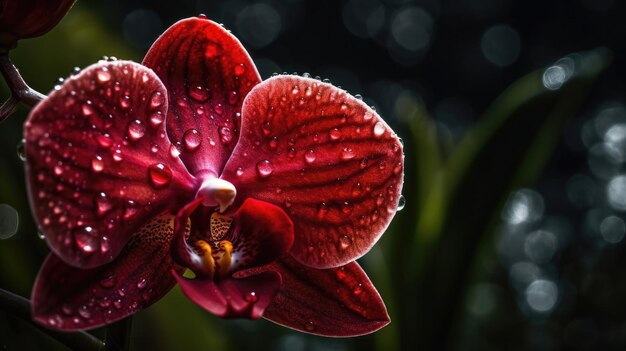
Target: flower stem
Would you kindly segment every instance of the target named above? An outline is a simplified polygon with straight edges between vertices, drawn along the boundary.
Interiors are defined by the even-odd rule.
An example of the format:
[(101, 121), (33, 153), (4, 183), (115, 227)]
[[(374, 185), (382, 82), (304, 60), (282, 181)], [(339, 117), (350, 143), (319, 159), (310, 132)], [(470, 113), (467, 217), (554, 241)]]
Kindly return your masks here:
[(108, 326), (107, 326), (106, 330), (105, 345), (105, 351), (127, 351), (130, 345), (130, 341), (132, 320), (132, 315), (126, 318)]
[(0, 122), (6, 119), (15, 109), (18, 101), (28, 106), (33, 107), (46, 97), (44, 95), (29, 87), (20, 74), (17, 68), (13, 64), (9, 58), (7, 53), (2, 53), (0, 56), (0, 72), (6, 82), (11, 93), (11, 97), (4, 103), (0, 109)]
[(95, 350), (97, 351), (104, 350), (104, 343), (97, 338), (86, 332), (64, 333), (52, 331), (33, 323), (32, 319), (31, 304), (29, 300), (13, 293), (0, 288), (0, 309), (15, 316), (24, 321), (29, 323), (35, 328), (66, 346), (72, 349), (79, 350)]

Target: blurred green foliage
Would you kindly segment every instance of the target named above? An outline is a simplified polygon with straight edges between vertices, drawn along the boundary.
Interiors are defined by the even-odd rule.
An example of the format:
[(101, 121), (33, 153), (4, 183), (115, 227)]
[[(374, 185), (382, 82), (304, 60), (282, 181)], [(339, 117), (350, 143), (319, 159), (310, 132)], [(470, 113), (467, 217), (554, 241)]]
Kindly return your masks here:
[[(200, 349), (225, 350), (270, 348), (281, 350), (297, 349), (368, 350), (413, 349), (416, 345), (423, 349), (438, 350), (456, 346), (453, 341), (462, 320), (462, 306), (481, 245), (492, 234), (494, 222), (507, 195), (515, 188), (532, 183), (544, 166), (567, 119), (574, 114), (595, 79), (609, 63), (610, 55), (605, 49), (573, 55), (576, 68), (571, 78), (558, 90), (547, 89), (542, 82), (543, 69), (530, 73), (505, 90), (486, 111), (481, 119), (449, 153), (441, 149), (433, 122), (423, 107), (409, 102), (404, 109), (408, 137), (405, 141), (406, 163), (405, 187), (406, 207), (397, 216), (378, 246), (361, 260), (387, 304), (393, 323), (374, 335), (346, 340), (324, 339), (295, 333), (267, 322), (222, 321), (197, 308), (176, 289), (161, 301), (135, 317), (132, 349), (169, 350), (189, 350)], [(79, 2), (57, 28), (44, 37), (21, 42), (11, 56), (27, 82), (39, 91), (46, 92), (52, 88), (57, 78), (69, 75), (74, 66), (84, 67), (106, 55), (139, 61), (142, 55), (131, 48), (117, 35), (112, 34), (90, 8)], [(48, 250), (43, 240), (39, 239), (28, 207), (22, 165), (15, 152), (27, 110), (21, 109), (0, 126), (0, 203), (8, 203), (20, 212), (20, 229), (16, 236), (0, 243), (0, 287), (28, 296), (38, 268)], [(10, 350), (29, 349), (63, 349), (63, 347), (22, 322), (0, 312), (0, 346)], [(1, 96), (8, 97), (7, 88), (2, 86)]]

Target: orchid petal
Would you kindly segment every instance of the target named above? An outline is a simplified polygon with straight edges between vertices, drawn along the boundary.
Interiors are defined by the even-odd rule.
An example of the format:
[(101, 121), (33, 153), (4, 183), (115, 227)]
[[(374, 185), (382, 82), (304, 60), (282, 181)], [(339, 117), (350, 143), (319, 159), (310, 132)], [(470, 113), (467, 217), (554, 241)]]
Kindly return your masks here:
[(254, 199), (248, 198), (233, 216), (232, 229), (232, 242), (233, 246), (231, 271), (235, 271), (267, 264), (273, 262), (290, 250), (294, 240), (293, 229), (293, 224), (285, 212), (279, 207), (272, 204)]
[(120, 61), (116, 62), (101, 62), (85, 69), (78, 75), (69, 79), (31, 112), (24, 129), (27, 181), (33, 212), (54, 253), (67, 263), (80, 268), (92, 268), (112, 261), (120, 252), (133, 233), (145, 221), (169, 206), (174, 206), (181, 197), (193, 196), (195, 180), (187, 171), (179, 158), (170, 154), (170, 144), (165, 135), (163, 119), (167, 111), (166, 91), (159, 79), (152, 71), (136, 63)]
[(355, 261), (342, 267), (321, 270), (305, 266), (290, 258), (286, 258), (265, 268), (279, 273), (282, 278), (283, 283), (279, 292), (265, 311), (264, 318), (284, 326), (308, 333), (326, 336), (342, 337), (357, 336), (371, 333), (387, 325), (390, 321), (384, 304), (380, 296), (366, 274)]
[(331, 85), (314, 80), (295, 76), (277, 76), (257, 85), (247, 96), (243, 106), (242, 131), (239, 141), (221, 176), (236, 186), (239, 198), (252, 197), (282, 206), (294, 222), (295, 241), (291, 253), (301, 263), (318, 268), (337, 267), (359, 258), (374, 245), (388, 225), (396, 211), (401, 192), (403, 177), (403, 159), (402, 146), (398, 138), (378, 115), (360, 100)]
[(280, 288), (281, 278), (277, 272), (268, 271), (255, 275), (239, 279), (229, 278), (215, 282), (211, 280), (199, 279), (186, 279), (177, 273), (173, 272), (184, 294), (195, 303), (206, 310), (218, 316), (225, 318), (242, 318), (259, 319)]
[(170, 138), (179, 148), (181, 157), (192, 174), (196, 175), (202, 172), (211, 172), (214, 176), (218, 176), (237, 142), (240, 126), (240, 114), (243, 99), (254, 85), (260, 83), (260, 77), (250, 57), (239, 41), (219, 24), (206, 19), (193, 18), (179, 21), (167, 30), (153, 45), (145, 57), (143, 64), (155, 70), (169, 91), (170, 108), (167, 120), (167, 131)]
[(177, 283), (168, 271), (173, 270), (183, 272), (182, 268), (173, 263), (169, 255), (168, 245), (173, 233), (173, 215), (164, 214), (154, 218), (133, 235), (130, 241), (116, 260), (100, 267), (85, 270), (69, 266), (55, 255), (50, 253), (39, 273), (32, 292), (33, 311), (34, 319), (39, 323), (49, 328), (66, 331), (90, 329), (119, 320), (157, 301)]

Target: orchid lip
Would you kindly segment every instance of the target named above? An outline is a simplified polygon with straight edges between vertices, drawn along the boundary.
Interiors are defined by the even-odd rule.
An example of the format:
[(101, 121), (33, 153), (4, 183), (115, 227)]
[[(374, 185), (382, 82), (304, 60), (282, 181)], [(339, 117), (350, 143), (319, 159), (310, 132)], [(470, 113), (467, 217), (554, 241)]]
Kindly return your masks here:
[(196, 194), (196, 198), (202, 198), (203, 200), (202, 204), (208, 207), (219, 206), (219, 212), (222, 213), (231, 205), (232, 205), (236, 197), (237, 191), (233, 184), (225, 180), (213, 177), (207, 177), (202, 183)]

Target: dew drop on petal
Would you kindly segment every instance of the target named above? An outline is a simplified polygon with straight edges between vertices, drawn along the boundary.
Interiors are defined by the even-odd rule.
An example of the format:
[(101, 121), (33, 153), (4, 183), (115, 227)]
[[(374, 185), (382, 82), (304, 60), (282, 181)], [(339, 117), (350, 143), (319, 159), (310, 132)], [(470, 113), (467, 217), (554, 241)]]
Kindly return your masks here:
[(161, 106), (164, 102), (165, 99), (164, 98), (163, 94), (159, 91), (155, 91), (151, 96), (150, 103), (150, 107), (153, 108), (157, 108)]
[(96, 73), (98, 81), (102, 82), (106, 82), (110, 80), (111, 78), (111, 74), (106, 67), (103, 67)]
[(321, 219), (325, 217), (328, 212), (328, 206), (326, 203), (322, 202), (318, 207), (318, 212), (317, 214), (319, 219)]
[(341, 153), (341, 158), (344, 160), (349, 160), (355, 157), (355, 153), (352, 148), (344, 147)]
[(188, 89), (188, 93), (191, 98), (197, 102), (201, 103), (205, 102), (211, 97), (208, 89), (200, 85), (191, 85)]
[(339, 240), (340, 246), (341, 249), (344, 250), (348, 248), (352, 244), (352, 240), (349, 236), (345, 235), (343, 236), (341, 236)]
[(95, 251), (98, 244), (97, 231), (88, 225), (84, 227), (79, 227), (74, 230), (74, 236), (76, 245), (83, 251), (86, 253), (90, 253)]
[(385, 130), (384, 124), (382, 122), (378, 122), (374, 125), (373, 130), (373, 132), (374, 136), (378, 138), (380, 137), (384, 134)]
[(104, 148), (109, 148), (112, 146), (113, 142), (109, 134), (105, 133), (105, 134), (98, 135), (96, 136), (96, 140), (99, 145)]
[(81, 108), (81, 112), (84, 117), (88, 117), (93, 115), (94, 114), (94, 110), (92, 106), (92, 102), (89, 100), (82, 104)]
[(115, 162), (121, 162), (123, 158), (122, 155), (122, 153), (120, 149), (116, 149), (115, 151), (114, 149), (113, 155), (112, 157)]
[(149, 178), (151, 183), (154, 187), (159, 188), (163, 187), (169, 184), (172, 178), (172, 172), (168, 166), (167, 166), (160, 163), (149, 166), (148, 170)]
[(243, 167), (238, 167), (236, 170), (236, 175), (238, 176), (242, 176), (244, 172), (242, 168)]
[(102, 172), (104, 168), (104, 162), (101, 156), (97, 156), (91, 160), (91, 169), (96, 173)]
[(138, 289), (142, 290), (143, 289), (147, 286), (147, 280), (145, 278), (141, 278), (136, 285)]
[(362, 284), (358, 283), (353, 289), (353, 293), (356, 297), (357, 296), (363, 293), (363, 289)]
[(86, 319), (88, 319), (91, 317), (91, 313), (89, 311), (87, 306), (85, 305), (84, 305), (78, 309), (78, 314), (82, 317)]
[(209, 59), (213, 59), (217, 56), (222, 54), (222, 49), (217, 45), (213, 43), (208, 43), (205, 50), (205, 57)]
[(220, 139), (223, 144), (227, 144), (231, 142), (233, 138), (233, 134), (230, 128), (226, 127), (223, 127), (219, 128), (218, 132), (220, 136)]
[(261, 178), (265, 178), (270, 176), (271, 175), (273, 171), (273, 167), (270, 161), (268, 160), (263, 160), (258, 162), (256, 166), (257, 172), (257, 173)]
[(304, 325), (306, 331), (312, 332), (313, 331), (316, 329), (315, 324), (311, 321), (307, 321)]
[(404, 196), (402, 195), (401, 195), (398, 200), (397, 210), (398, 212), (403, 210), (406, 205), (406, 200)]
[(238, 102), (238, 98), (237, 93), (236, 91), (230, 91), (228, 94), (228, 100), (229, 104), (234, 105)]
[(179, 156), (181, 152), (177, 146), (175, 145), (171, 145), (170, 148), (170, 153), (171, 157), (175, 158), (179, 157)]
[(341, 132), (338, 128), (334, 128), (330, 130), (329, 133), (330, 140), (335, 141), (339, 140), (341, 137)]
[(244, 294), (244, 296), (243, 296), (245, 301), (251, 303), (255, 303), (258, 299), (258, 298), (255, 292), (251, 291)]
[(102, 192), (101, 192), (96, 195), (95, 200), (96, 207), (98, 216), (101, 216), (110, 211), (113, 207), (113, 203), (106, 193)]
[(187, 151), (192, 151), (196, 149), (200, 146), (200, 145), (202, 141), (202, 138), (199, 132), (195, 129), (189, 129), (184, 133), (183, 138), (184, 145)]
[(236, 76), (240, 76), (244, 74), (246, 70), (243, 64), (239, 64), (234, 67), (234, 73)]
[(156, 127), (162, 124), (164, 120), (164, 116), (162, 112), (160, 111), (155, 111), (150, 114), (150, 124), (154, 127)]
[(127, 134), (130, 139), (135, 141), (141, 139), (144, 135), (146, 131), (146, 127), (145, 126), (140, 120), (136, 119), (128, 123), (127, 128)]
[(223, 114), (224, 110), (223, 105), (219, 103), (213, 107), (215, 113), (221, 116)]
[(117, 282), (115, 275), (111, 274), (110, 274), (101, 280), (100, 281), (100, 285), (105, 288), (109, 289), (115, 286)]
[(306, 152), (305, 153), (305, 159), (306, 163), (310, 164), (314, 162), (316, 160), (316, 156), (314, 150), (310, 149)]
[(132, 200), (128, 200), (124, 206), (124, 219), (128, 219), (135, 215), (139, 209), (139, 207), (138, 203)]
[(129, 108), (131, 104), (130, 100), (130, 96), (126, 95), (125, 95), (121, 97), (119, 102), (121, 108), (125, 109)]

